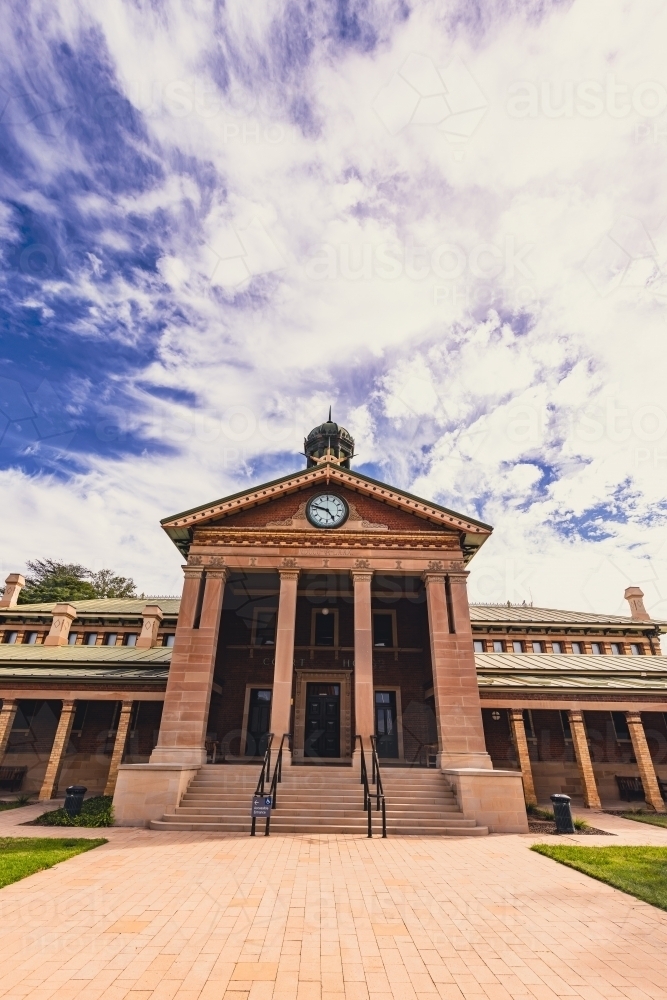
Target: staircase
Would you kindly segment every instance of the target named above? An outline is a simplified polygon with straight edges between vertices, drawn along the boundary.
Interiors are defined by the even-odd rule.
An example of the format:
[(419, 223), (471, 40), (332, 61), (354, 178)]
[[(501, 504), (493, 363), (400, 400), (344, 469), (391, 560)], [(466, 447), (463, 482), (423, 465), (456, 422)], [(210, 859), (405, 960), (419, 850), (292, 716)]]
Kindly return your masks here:
[[(367, 835), (367, 815), (363, 809), (363, 790), (357, 771), (350, 767), (309, 768), (294, 766), (284, 768), (282, 781), (277, 788), (277, 807), (272, 813), (270, 829), (275, 834), (325, 833)], [(175, 812), (150, 823), (151, 829), (224, 833), (250, 833), (250, 806), (259, 775), (259, 768), (251, 765), (204, 765), (192, 781)], [(444, 776), (437, 770), (392, 768), (383, 770), (382, 775), (387, 807), (387, 835), (479, 836), (489, 831), (462, 817), (453, 794)], [(373, 809), (373, 835), (381, 837), (381, 814)], [(264, 835), (264, 820), (257, 820), (257, 835)]]

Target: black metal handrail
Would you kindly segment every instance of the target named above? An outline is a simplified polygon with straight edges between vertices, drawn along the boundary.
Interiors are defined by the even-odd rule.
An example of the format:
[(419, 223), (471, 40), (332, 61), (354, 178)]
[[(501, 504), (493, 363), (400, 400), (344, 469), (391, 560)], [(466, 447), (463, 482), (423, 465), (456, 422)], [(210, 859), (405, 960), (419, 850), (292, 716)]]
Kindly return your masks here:
[(367, 834), (368, 838), (372, 838), (372, 813), (370, 793), (363, 741), (361, 735), (357, 734), (356, 738), (359, 742), (360, 750), (361, 774), (361, 783), (364, 788), (364, 809), (367, 813)]
[(379, 757), (377, 751), (377, 739), (374, 735), (370, 737), (372, 752), (372, 783), (376, 788), (376, 811), (382, 810), (382, 837), (387, 838), (386, 819), (386, 805), (381, 776)]
[[(257, 785), (255, 792), (255, 796), (264, 796), (265, 792), (265, 784), (268, 780), (270, 775), (271, 755), (271, 750), (274, 734), (270, 732), (267, 736), (267, 744), (261, 769)], [(255, 836), (256, 828), (256, 817), (252, 815), (251, 826), (251, 836)], [(269, 835), (269, 830), (270, 818), (267, 817), (265, 833), (265, 837)]]
[(282, 765), (283, 751), (286, 740), (289, 749), (291, 746), (291, 733), (283, 734), (279, 748), (269, 793), (272, 797), (272, 809), (275, 809), (277, 804), (277, 784), (282, 781)]

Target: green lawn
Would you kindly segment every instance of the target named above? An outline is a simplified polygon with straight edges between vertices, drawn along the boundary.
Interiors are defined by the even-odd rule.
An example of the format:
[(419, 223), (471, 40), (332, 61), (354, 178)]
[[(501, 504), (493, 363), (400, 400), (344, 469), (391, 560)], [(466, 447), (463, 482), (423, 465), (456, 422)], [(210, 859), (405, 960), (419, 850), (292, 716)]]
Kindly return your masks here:
[(536, 844), (531, 849), (656, 906), (667, 910), (667, 847), (621, 846), (599, 847), (584, 847), (564, 845)]
[(10, 884), (39, 871), (49, 868), (78, 854), (82, 853), (107, 842), (105, 839), (36, 838), (7, 838), (0, 838), (0, 888)]
[(665, 828), (667, 828), (667, 814), (629, 812), (624, 814), (623, 813), (623, 818), (630, 819), (640, 822)]

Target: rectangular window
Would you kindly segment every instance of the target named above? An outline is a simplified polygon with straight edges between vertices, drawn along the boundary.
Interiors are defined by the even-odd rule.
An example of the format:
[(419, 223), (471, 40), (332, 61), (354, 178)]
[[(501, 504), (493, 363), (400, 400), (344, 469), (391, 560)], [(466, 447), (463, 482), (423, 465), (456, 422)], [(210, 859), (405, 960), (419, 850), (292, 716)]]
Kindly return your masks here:
[(493, 652), (500, 653), (504, 652), (504, 642), (501, 640), (493, 640)]
[(593, 655), (603, 655), (603, 648), (602, 644), (595, 642), (591, 643), (591, 651)]
[(623, 655), (623, 648), (622, 644), (616, 643), (611, 643), (611, 651), (612, 655)]
[(5, 633), (5, 643), (10, 644), (16, 644), (18, 636), (18, 631), (10, 631)]
[(73, 731), (80, 733), (83, 729), (88, 708), (88, 701), (77, 701), (76, 703), (74, 720), (72, 726)]
[(255, 608), (253, 639), (254, 645), (263, 646), (274, 646), (275, 642), (277, 611), (273, 608)]
[(84, 640), (84, 644), (88, 646), (95, 646), (97, 641), (97, 633), (92, 632), (88, 633), (85, 633)]
[(637, 656), (643, 654), (643, 649), (641, 645), (632, 643), (634, 644), (630, 644), (630, 649), (631, 655)]
[(617, 741), (622, 742), (630, 741), (630, 734), (625, 713), (621, 712), (611, 712), (612, 720)]
[(532, 653), (543, 653), (543, 643), (540, 641), (532, 641)]
[(75, 645), (77, 641), (78, 636), (78, 632), (70, 632), (68, 636), (68, 645)]
[(175, 634), (165, 634), (164, 638), (163, 645), (170, 648), (174, 646)]
[(572, 736), (570, 724), (569, 715), (567, 710), (561, 710), (560, 713), (561, 723), (563, 731), (564, 737), (567, 740), (572, 740)]
[(134, 647), (132, 646), (136, 646), (138, 635), (135, 633), (127, 633), (124, 637), (124, 645)]
[(523, 718), (526, 735), (527, 739), (535, 739), (535, 733), (533, 723), (531, 710), (525, 709), (523, 711)]
[(106, 633), (104, 637), (104, 645), (109, 646), (115, 646), (117, 639), (117, 633)]
[(572, 653), (580, 655), (583, 651), (582, 648), (582, 644), (579, 642), (572, 642)]
[(373, 643), (375, 647), (394, 647), (393, 624), (393, 615), (389, 612), (373, 612)]
[(522, 641), (516, 641), (516, 640), (512, 642), (512, 648), (514, 653), (523, 653), (524, 650)]
[(25, 644), (35, 644), (37, 640), (38, 633), (35, 631), (25, 632), (24, 641)]
[(330, 610), (325, 608), (315, 613), (315, 646), (334, 646), (335, 642), (335, 614)]
[(555, 654), (563, 654), (563, 644), (557, 640), (552, 643), (552, 652)]
[(474, 640), (474, 651), (478, 653), (484, 653), (484, 642), (481, 640)]

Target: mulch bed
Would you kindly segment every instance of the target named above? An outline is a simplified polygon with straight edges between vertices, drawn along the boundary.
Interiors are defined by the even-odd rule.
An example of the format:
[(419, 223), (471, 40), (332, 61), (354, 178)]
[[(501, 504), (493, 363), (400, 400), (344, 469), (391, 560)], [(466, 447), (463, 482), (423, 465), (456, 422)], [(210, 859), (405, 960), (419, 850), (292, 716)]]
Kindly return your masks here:
[[(540, 820), (529, 818), (528, 822), (529, 832), (533, 833), (558, 835), (555, 822), (552, 821)], [(615, 834), (592, 827), (589, 827), (583, 830), (575, 830), (575, 835), (592, 835), (615, 836)], [(572, 834), (567, 834), (567, 836), (572, 836)]]

